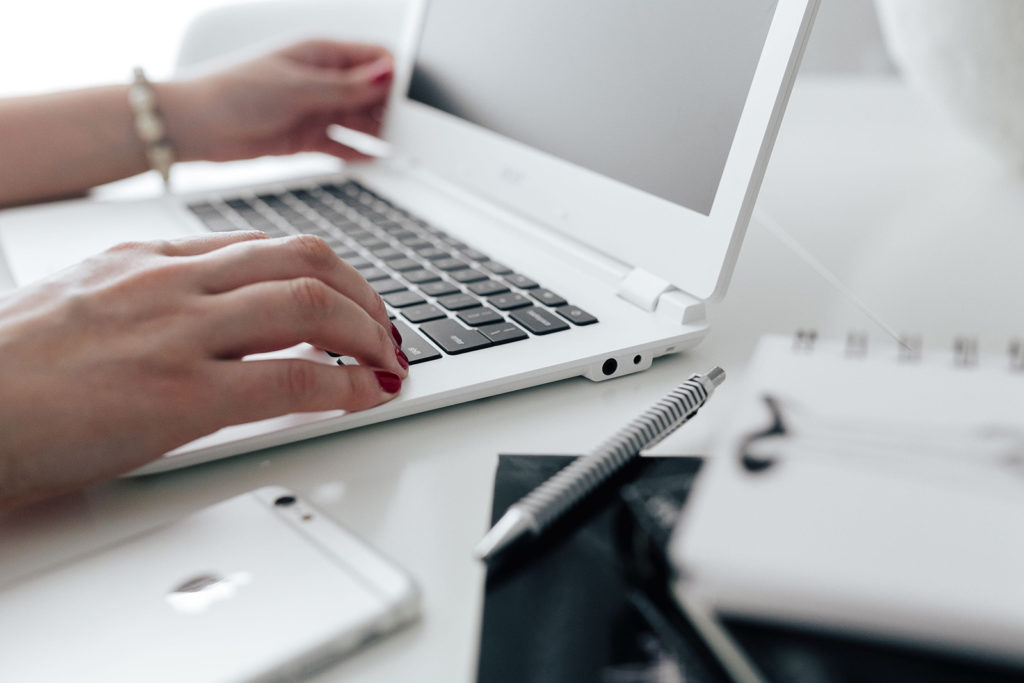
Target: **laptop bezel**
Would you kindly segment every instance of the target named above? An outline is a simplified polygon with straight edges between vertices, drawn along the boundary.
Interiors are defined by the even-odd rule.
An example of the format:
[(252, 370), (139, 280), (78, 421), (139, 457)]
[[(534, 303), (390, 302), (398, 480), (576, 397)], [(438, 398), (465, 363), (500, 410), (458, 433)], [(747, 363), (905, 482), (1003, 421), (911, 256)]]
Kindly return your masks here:
[(532, 148), (407, 97), (416, 48), (430, 0), (412, 0), (398, 53), (394, 91), (383, 134), (403, 159), (580, 243), (663, 280), (700, 299), (718, 299), (724, 294), (748, 222), (818, 0), (779, 0), (709, 215), (698, 213)]

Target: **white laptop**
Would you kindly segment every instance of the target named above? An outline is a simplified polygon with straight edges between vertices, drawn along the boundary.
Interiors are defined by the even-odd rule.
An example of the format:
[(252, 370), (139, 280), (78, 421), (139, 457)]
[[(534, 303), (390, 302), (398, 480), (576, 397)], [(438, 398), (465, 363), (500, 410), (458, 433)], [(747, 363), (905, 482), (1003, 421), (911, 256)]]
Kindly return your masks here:
[[(297, 414), (224, 429), (178, 448), (137, 473), (169, 470), (574, 376), (603, 380), (647, 369), (655, 358), (694, 346), (708, 331), (704, 303), (724, 295), (816, 9), (817, 0), (685, 0), (640, 3), (617, 0), (435, 0), (411, 4), (384, 135), (391, 151), (386, 157), (348, 166), (342, 174), (248, 187), (224, 194), (176, 196), (133, 202), (72, 201), (0, 212), (0, 239), (13, 276), (20, 285), (63, 265), (53, 246), (68, 241), (76, 258), (121, 240), (160, 238), (251, 224), (272, 233), (319, 232), (359, 267), (389, 303), (413, 366), (398, 398), (366, 412)], [(303, 345), (282, 352), (328, 363), (345, 362)]]

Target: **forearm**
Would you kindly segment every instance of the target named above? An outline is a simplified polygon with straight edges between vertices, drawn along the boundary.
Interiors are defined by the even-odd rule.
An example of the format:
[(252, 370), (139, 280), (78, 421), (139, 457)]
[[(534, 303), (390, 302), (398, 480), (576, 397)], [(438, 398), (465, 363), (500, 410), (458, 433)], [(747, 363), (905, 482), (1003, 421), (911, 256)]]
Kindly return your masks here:
[(128, 86), (101, 87), (0, 101), (0, 206), (78, 194), (94, 186), (139, 173), (147, 169), (144, 147), (134, 132), (132, 115), (127, 98)]
[[(43, 95), (0, 100), (0, 206), (5, 206), (81, 194), (92, 187), (140, 173), (148, 169), (145, 147), (135, 132), (134, 117), (128, 103), (128, 85), (115, 85)], [(188, 127), (188, 84), (175, 82), (155, 85), (158, 106), (166, 120), (168, 131), (176, 148), (181, 147), (173, 137), (180, 137)], [(177, 151), (180, 159), (199, 157), (189, 145)]]

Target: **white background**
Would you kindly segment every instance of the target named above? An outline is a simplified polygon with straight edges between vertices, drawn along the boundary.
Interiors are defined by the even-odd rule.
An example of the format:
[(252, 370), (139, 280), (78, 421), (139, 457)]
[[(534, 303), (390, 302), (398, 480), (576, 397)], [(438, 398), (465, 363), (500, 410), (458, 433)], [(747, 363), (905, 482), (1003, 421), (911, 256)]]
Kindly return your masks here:
[(190, 19), (205, 9), (230, 3), (225, 0), (168, 0), (153, 2), (142, 0), (54, 0), (49, 2), (16, 2), (8, 3), (0, 20), (0, 95), (27, 94), (79, 86), (128, 81), (134, 65), (142, 65), (151, 78), (165, 78), (171, 74), (179, 40)]
[[(31, 93), (96, 84), (128, 81), (133, 66), (142, 65), (154, 80), (171, 75), (178, 44), (190, 18), (211, 7), (239, 3), (226, 0), (166, 0), (158, 2), (139, 0), (52, 0), (48, 2), (19, 2), (17, 9), (7, 6), (0, 24), (0, 96)], [(878, 71), (890, 68), (874, 14), (874, 4), (868, 0), (822, 0), (822, 7), (803, 67), (805, 71)]]

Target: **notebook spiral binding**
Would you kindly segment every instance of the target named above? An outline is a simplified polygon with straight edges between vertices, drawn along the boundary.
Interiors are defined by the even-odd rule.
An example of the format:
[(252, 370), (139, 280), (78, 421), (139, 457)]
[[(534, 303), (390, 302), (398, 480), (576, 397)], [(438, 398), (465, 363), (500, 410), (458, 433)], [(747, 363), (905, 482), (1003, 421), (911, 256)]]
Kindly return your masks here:
[[(974, 337), (962, 335), (953, 338), (951, 352), (953, 365), (966, 368), (978, 365), (980, 356), (978, 340)], [(897, 358), (899, 362), (916, 362), (922, 360), (923, 342), (921, 335), (900, 335)], [(869, 334), (859, 330), (851, 330), (846, 335), (844, 354), (850, 358), (863, 358), (869, 355)], [(1024, 372), (1024, 337), (1011, 337), (1006, 350), (1009, 370), (1017, 372)], [(813, 352), (819, 336), (815, 329), (799, 329), (794, 332), (793, 343), (794, 351), (806, 353)]]

